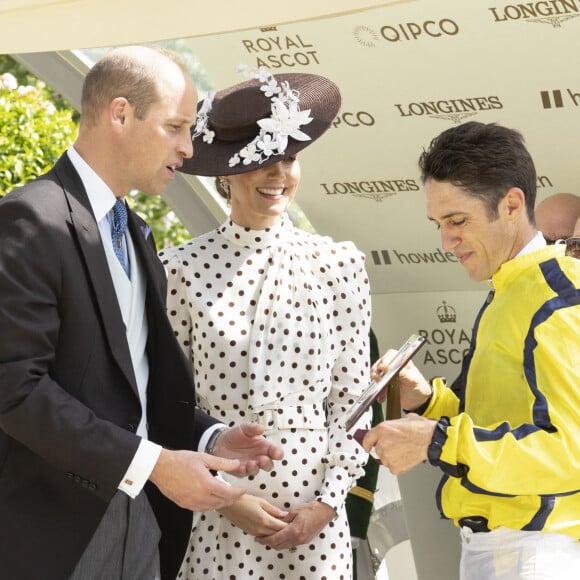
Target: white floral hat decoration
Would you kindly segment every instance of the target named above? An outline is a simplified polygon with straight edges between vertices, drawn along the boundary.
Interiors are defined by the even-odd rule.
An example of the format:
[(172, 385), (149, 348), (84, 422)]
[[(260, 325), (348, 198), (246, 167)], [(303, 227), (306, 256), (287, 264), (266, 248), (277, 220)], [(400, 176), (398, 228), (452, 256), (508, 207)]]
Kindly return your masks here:
[(237, 70), (251, 79), (209, 95), (199, 103), (197, 123), (192, 130), (194, 153), (193, 158), (185, 160), (181, 171), (191, 174), (208, 176), (229, 175), (247, 172), (272, 164), (305, 148), (325, 132), (337, 115), (341, 102), (339, 89), (331, 80), (318, 75), (303, 73), (272, 74), (264, 66), (256, 71), (242, 64)]

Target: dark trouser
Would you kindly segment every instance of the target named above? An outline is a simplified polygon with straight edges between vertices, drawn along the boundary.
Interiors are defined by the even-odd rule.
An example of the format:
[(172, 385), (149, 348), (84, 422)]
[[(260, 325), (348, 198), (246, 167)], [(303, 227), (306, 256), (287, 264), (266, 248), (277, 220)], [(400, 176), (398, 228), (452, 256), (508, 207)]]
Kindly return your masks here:
[(159, 560), (158, 545), (160, 537), (160, 531), (148, 500), (144, 492), (132, 499), (119, 490), (113, 498), (102, 520), (69, 580), (159, 580)]

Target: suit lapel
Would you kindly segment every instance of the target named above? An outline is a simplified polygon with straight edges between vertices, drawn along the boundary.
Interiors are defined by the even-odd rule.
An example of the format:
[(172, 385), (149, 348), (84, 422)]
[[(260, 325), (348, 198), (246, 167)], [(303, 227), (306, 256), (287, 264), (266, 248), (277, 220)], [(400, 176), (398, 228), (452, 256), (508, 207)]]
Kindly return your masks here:
[(101, 321), (114, 358), (124, 374), (135, 393), (138, 394), (131, 358), (126, 336), (126, 332), (102, 242), (99, 229), (94, 217), (87, 194), (80, 178), (65, 153), (55, 167), (55, 172), (62, 186), (69, 205), (70, 213), (69, 227), (72, 233), (76, 235), (86, 267), (86, 272), (94, 292), (95, 304), (96, 309), (100, 314)]
[(139, 216), (129, 209), (128, 216), (128, 227), (134, 247), (145, 276), (147, 287), (147, 297), (146, 302), (154, 306), (148, 309), (148, 316), (155, 316), (165, 311), (166, 289), (166, 279), (164, 271), (156, 252), (155, 245), (150, 234), (150, 229)]

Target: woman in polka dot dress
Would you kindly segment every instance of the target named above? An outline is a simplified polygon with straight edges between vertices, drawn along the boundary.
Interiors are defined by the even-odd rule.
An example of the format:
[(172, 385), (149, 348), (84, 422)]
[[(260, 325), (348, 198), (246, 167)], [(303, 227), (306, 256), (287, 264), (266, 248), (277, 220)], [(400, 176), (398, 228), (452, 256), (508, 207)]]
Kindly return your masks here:
[[(300, 181), (300, 167), (295, 154), (321, 135), (335, 118), (341, 99), (335, 84), (321, 76), (304, 74), (270, 75), (261, 70), (256, 78), (220, 92), (201, 103), (194, 139), (195, 156), (182, 169), (190, 174), (218, 176), (217, 190), (230, 201), (232, 215), (222, 226), (181, 246), (160, 252), (169, 277), (168, 312), (180, 344), (194, 367), (198, 406), (225, 423), (258, 422), (266, 426), (266, 436), (281, 445), (286, 455), (272, 470), (247, 479), (247, 494), (233, 505), (220, 511), (197, 514), (179, 579), (320, 579), (335, 580), (352, 578), (350, 535), (344, 504), (347, 492), (364, 470), (367, 454), (341, 427), (341, 417), (368, 383), (368, 339), (370, 324), (370, 295), (364, 257), (351, 242), (339, 243), (295, 228), (286, 212)], [(367, 427), (371, 417), (362, 417), (360, 427)]]

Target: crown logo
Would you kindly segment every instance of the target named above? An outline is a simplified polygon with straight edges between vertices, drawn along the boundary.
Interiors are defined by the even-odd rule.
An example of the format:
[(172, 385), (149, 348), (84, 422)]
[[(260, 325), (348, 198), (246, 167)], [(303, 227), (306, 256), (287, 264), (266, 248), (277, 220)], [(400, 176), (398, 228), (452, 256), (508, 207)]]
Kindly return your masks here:
[(450, 306), (449, 307), (445, 301), (443, 301), (442, 305), (437, 308), (437, 315), (441, 323), (456, 323), (456, 312), (454, 308)]
[(277, 26), (269, 26), (267, 27), (262, 27), (261, 26), (260, 31), (263, 32), (277, 31)]

